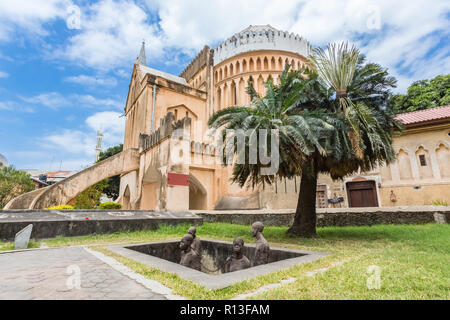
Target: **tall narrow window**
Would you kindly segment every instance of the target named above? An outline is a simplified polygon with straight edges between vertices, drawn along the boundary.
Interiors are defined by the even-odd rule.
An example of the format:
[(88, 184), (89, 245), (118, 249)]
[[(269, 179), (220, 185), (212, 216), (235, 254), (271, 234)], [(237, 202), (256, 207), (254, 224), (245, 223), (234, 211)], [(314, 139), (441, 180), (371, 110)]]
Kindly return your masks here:
[(423, 166), (427, 166), (425, 155), (419, 155), (420, 165)]

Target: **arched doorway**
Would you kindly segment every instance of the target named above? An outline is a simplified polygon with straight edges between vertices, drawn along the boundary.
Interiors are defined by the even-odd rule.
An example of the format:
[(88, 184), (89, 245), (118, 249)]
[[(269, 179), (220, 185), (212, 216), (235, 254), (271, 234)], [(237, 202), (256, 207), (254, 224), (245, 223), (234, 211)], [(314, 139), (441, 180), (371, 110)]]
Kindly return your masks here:
[(207, 194), (206, 190), (197, 178), (191, 174), (190, 173), (189, 180), (189, 210), (196, 210), (207, 209)]

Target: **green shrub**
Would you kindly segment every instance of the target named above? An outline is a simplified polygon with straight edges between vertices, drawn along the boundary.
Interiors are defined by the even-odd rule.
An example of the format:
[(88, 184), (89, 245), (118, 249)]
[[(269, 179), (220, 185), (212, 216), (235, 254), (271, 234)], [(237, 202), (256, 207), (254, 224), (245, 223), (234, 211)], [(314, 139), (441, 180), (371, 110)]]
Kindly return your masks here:
[(106, 203), (101, 203), (100, 205), (100, 209), (121, 209), (122, 207), (122, 205), (118, 203), (112, 202), (104, 202)]
[(432, 204), (435, 206), (448, 206), (448, 202), (444, 200), (434, 200)]
[(73, 210), (74, 208), (73, 206), (69, 205), (61, 205), (57, 206), (53, 206), (46, 209), (50, 210)]

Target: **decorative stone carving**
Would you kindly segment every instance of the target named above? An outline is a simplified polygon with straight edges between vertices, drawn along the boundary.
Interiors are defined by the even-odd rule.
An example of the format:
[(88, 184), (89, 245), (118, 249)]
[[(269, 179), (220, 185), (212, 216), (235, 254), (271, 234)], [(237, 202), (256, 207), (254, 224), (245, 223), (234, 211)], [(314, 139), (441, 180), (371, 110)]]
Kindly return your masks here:
[(180, 244), (181, 253), (181, 257), (180, 264), (187, 267), (192, 268), (196, 270), (201, 271), (201, 258), (191, 247), (193, 240), (193, 238), (191, 234), (187, 234), (182, 237)]
[(243, 254), (244, 241), (240, 237), (236, 237), (233, 242), (233, 255), (228, 257), (225, 264), (225, 273), (230, 272), (241, 270), (248, 268), (251, 266), (249, 259), (245, 256)]
[(258, 221), (252, 224), (252, 236), (257, 238), (255, 254), (253, 261), (253, 266), (261, 265), (263, 264), (267, 264), (269, 261), (269, 256), (270, 248), (268, 243), (262, 234), (264, 227), (263, 223)]

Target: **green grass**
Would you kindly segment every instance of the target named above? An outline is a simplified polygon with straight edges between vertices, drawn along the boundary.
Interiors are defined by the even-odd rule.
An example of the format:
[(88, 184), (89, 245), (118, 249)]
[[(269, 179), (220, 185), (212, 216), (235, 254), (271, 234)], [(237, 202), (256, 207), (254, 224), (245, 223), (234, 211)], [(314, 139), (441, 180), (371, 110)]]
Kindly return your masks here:
[[(107, 235), (49, 239), (44, 241), (48, 246), (87, 245), (113, 257), (144, 276), (159, 281), (174, 290), (174, 294), (179, 294), (191, 299), (228, 299), (240, 294), (253, 291), (262, 286), (289, 278), (294, 277), (296, 281), (258, 295), (254, 299), (449, 299), (450, 281), (450, 225), (430, 224), (426, 225), (382, 225), (367, 227), (334, 227), (318, 228), (318, 236), (313, 239), (300, 239), (286, 234), (287, 227), (265, 227), (264, 234), (270, 245), (333, 253), (328, 256), (311, 263), (304, 264), (239, 283), (220, 290), (210, 290), (174, 275), (166, 273), (113, 253), (100, 246), (116, 243), (131, 243), (180, 238), (186, 231), (188, 226), (163, 226), (156, 231), (126, 232)], [(206, 223), (197, 228), (197, 236), (205, 238), (231, 240), (236, 236), (241, 236), (246, 243), (254, 242), (249, 226), (236, 225), (221, 223)], [(381, 268), (381, 289), (368, 290), (366, 283), (368, 277), (367, 268), (373, 264)], [(307, 272), (331, 266), (327, 271), (319, 273), (312, 277), (306, 275)], [(345, 261), (340, 265), (332, 266), (338, 261)], [(38, 246), (39, 242), (32, 245)]]

